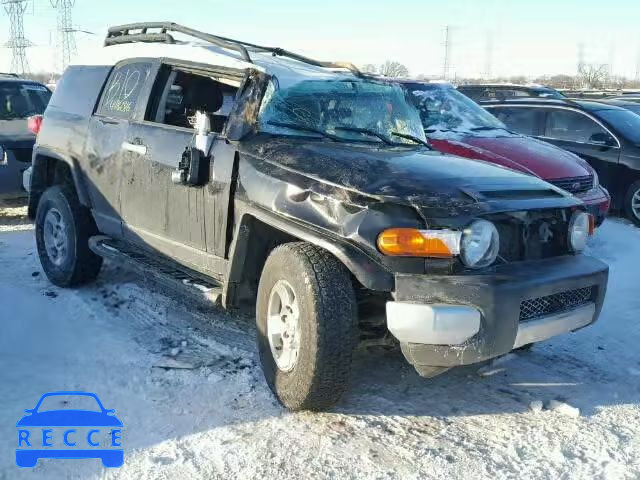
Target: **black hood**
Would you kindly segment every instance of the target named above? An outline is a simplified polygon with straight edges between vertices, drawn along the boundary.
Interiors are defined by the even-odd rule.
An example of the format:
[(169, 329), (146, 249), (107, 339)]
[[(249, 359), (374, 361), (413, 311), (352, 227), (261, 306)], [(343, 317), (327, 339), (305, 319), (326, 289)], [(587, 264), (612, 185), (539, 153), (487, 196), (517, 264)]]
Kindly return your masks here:
[(487, 163), (444, 154), (422, 148), (389, 147), (322, 140), (258, 135), (242, 143), (243, 152), (275, 165), (282, 166), (288, 171), (372, 197), (392, 197), (406, 199), (415, 206), (433, 207), (441, 203), (443, 199), (454, 200), (457, 204), (510, 199), (555, 199), (556, 206), (563, 206), (580, 204), (567, 194), (538, 178)]

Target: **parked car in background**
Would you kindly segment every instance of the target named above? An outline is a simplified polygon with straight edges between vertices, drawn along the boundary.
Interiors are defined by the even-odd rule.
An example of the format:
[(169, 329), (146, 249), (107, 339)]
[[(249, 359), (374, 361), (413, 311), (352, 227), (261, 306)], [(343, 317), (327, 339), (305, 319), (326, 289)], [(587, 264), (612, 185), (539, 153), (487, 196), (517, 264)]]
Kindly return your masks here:
[(610, 199), (608, 192), (599, 185), (598, 177), (593, 168), (585, 161), (570, 152), (533, 138), (508, 130), (505, 125), (469, 98), (459, 92), (449, 84), (402, 81), (403, 86), (408, 90), (412, 101), (419, 111), (425, 132), (431, 144), (440, 151), (466, 157), (490, 162), (539, 177), (575, 195), (583, 201), (598, 224), (602, 223), (609, 209)]
[(20, 191), (23, 184), (23, 177), (22, 172), (30, 166), (33, 146), (35, 142), (35, 134), (29, 130), (28, 120), (31, 116), (43, 113), (51, 96), (50, 90), (42, 84), (9, 74), (0, 74), (0, 193), (15, 193)]
[(630, 94), (625, 94), (617, 96), (610, 97), (607, 99), (614, 100), (621, 100), (629, 102), (640, 103), (640, 94), (634, 93)]
[(520, 99), (497, 102), (483, 102), (483, 106), (511, 129), (549, 142), (574, 153), (589, 162), (599, 175), (600, 181), (609, 191), (612, 197), (612, 207), (622, 212), (631, 220), (640, 226), (640, 116), (624, 108), (614, 105), (591, 100)]
[(640, 115), (640, 100), (636, 101), (629, 100), (622, 97), (618, 97), (614, 98), (607, 98), (596, 101), (606, 104), (613, 105), (632, 111), (632, 112)]
[[(598, 319), (606, 291), (608, 266), (582, 253), (593, 229), (592, 219), (579, 199), (531, 175), (434, 151), (427, 143), (419, 116), (400, 86), (364, 75), (352, 65), (315, 61), (279, 48), (262, 47), (219, 37), (171, 23), (144, 23), (110, 28), (104, 49), (66, 70), (55, 91), (35, 146), (29, 212), (35, 215), (37, 251), (45, 274), (58, 287), (73, 287), (96, 279), (104, 257), (152, 274), (184, 291), (192, 285), (204, 286), (191, 290), (230, 308), (247, 308), (255, 313), (259, 356), (267, 383), (282, 404), (292, 409), (321, 409), (332, 405), (347, 388), (353, 351), (360, 339), (401, 345), (404, 356), (422, 376), (434, 376), (456, 366), (479, 362), (548, 338), (588, 326)], [(196, 42), (174, 42), (174, 34), (188, 35)]]
[(506, 98), (523, 97), (556, 98), (565, 98), (562, 93), (552, 88), (539, 85), (528, 85), (508, 84), (479, 84), (459, 85), (456, 89), (475, 101), (501, 100)]

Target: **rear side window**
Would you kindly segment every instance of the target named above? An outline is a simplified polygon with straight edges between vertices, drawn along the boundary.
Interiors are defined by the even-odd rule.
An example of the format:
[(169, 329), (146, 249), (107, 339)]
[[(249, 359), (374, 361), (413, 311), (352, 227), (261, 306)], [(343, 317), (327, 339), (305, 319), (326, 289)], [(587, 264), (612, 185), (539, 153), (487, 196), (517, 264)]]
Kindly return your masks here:
[(84, 117), (90, 117), (96, 106), (101, 91), (110, 72), (111, 68), (107, 66), (70, 66), (59, 81), (49, 104), (50, 109)]
[(500, 120), (511, 130), (515, 131), (524, 135), (535, 136), (539, 135), (539, 127), (541, 118), (543, 114), (540, 109), (521, 107), (500, 107), (489, 109), (489, 111)]
[(105, 87), (97, 113), (105, 116), (128, 119), (132, 117), (137, 105), (142, 90), (149, 78), (151, 71), (151, 63), (139, 62), (141, 63), (128, 63), (114, 68)]
[(559, 109), (557, 110), (549, 110), (547, 114), (545, 133), (545, 137), (561, 140), (584, 143), (589, 143), (594, 135), (599, 134), (603, 134), (608, 136), (607, 132), (597, 123), (590, 118), (580, 113), (572, 111)]
[(44, 113), (51, 96), (51, 92), (43, 85), (35, 83), (24, 83), (12, 81), (10, 82), (0, 82), (0, 120), (6, 120), (26, 118), (32, 115)]

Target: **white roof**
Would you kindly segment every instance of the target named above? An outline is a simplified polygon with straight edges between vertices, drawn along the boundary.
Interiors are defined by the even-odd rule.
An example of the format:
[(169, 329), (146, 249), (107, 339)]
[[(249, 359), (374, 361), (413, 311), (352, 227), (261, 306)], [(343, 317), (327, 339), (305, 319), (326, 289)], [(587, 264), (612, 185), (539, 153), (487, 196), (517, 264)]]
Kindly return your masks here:
[(147, 43), (139, 42), (103, 47), (76, 61), (74, 65), (114, 65), (123, 60), (134, 58), (163, 58), (180, 60), (243, 70), (251, 68), (266, 72), (277, 77), (281, 86), (309, 77), (314, 77), (318, 79), (329, 79), (338, 77), (355, 78), (349, 71), (342, 69), (330, 69), (312, 65), (285, 57), (274, 57), (271, 53), (265, 52), (248, 51), (254, 63), (246, 62), (239, 52), (218, 47), (207, 43), (193, 42), (182, 42), (173, 44), (159, 43)]

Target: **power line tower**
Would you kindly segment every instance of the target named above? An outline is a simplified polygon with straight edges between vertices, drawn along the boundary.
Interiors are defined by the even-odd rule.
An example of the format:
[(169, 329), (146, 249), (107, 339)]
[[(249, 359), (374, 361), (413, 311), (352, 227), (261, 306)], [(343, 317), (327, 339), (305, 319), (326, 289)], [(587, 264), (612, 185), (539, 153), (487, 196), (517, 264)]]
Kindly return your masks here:
[(635, 81), (639, 82), (640, 80), (640, 43), (638, 46), (636, 62), (635, 77)]
[(584, 68), (585, 64), (585, 44), (581, 42), (581, 43), (578, 44), (578, 52), (577, 73), (581, 74)]
[(445, 28), (444, 54), (443, 65), (443, 79), (446, 80), (449, 78), (450, 65), (451, 57), (451, 40), (450, 36), (451, 32), (451, 28), (448, 24)]
[(485, 76), (486, 80), (491, 80), (493, 73), (493, 53), (494, 47), (493, 40), (493, 36), (491, 32), (487, 32), (485, 50)]
[(29, 72), (29, 66), (26, 53), (26, 49), (32, 45), (30, 41), (25, 38), (24, 31), (24, 16), (28, 6), (28, 0), (0, 0), (9, 18), (10, 26), (10, 32), (9, 39), (5, 46), (12, 49), (12, 60), (11, 71), (20, 74), (24, 74)]
[(57, 10), (57, 47), (59, 59), (58, 60), (62, 72), (71, 62), (72, 58), (76, 55), (75, 30), (72, 23), (72, 10), (76, 0), (50, 0), (52, 7)]

